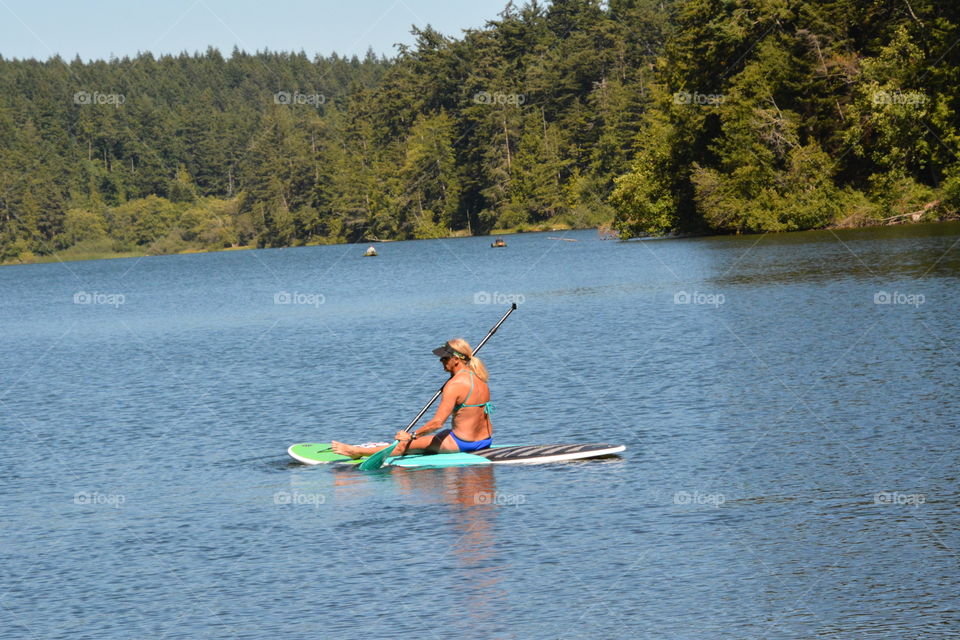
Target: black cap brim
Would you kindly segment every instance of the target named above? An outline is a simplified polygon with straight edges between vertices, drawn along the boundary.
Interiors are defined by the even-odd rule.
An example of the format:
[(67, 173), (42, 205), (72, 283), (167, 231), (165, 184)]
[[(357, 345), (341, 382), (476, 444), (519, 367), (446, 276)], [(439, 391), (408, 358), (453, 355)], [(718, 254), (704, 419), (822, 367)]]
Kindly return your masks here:
[(432, 353), (439, 358), (452, 357), (455, 355), (453, 351), (448, 344), (446, 344), (433, 350)]

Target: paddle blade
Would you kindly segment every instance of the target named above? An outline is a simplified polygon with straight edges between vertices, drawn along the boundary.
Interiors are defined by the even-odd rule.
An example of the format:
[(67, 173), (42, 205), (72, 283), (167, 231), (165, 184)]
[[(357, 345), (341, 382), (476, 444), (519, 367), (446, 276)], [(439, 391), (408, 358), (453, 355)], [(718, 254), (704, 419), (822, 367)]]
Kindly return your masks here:
[(371, 455), (359, 465), (359, 469), (364, 471), (371, 470), (376, 470), (380, 468), (399, 443), (400, 442), (395, 440), (393, 444)]

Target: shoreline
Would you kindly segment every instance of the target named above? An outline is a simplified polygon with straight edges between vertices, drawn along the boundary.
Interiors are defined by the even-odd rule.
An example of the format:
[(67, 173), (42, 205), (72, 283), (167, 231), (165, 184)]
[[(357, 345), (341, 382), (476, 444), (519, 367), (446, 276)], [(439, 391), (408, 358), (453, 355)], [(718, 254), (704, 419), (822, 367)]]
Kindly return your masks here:
[[(254, 244), (217, 249), (205, 249), (193, 248), (171, 253), (154, 253), (133, 251), (112, 253), (96, 252), (70, 254), (70, 249), (43, 256), (35, 256), (29, 261), (8, 261), (0, 263), (0, 267), (61, 262), (80, 262), (84, 261), (211, 253), (259, 249)], [(876, 224), (845, 225), (837, 223), (821, 228), (777, 232), (777, 235), (833, 230), (849, 230), (879, 228), (960, 222), (960, 217), (949, 217), (932, 220), (926, 220), (896, 215), (897, 222), (891, 222), (886, 219), (878, 219)], [(587, 226), (581, 227), (562, 224), (550, 224), (491, 230), (488, 234), (475, 236), (464, 235), (462, 231), (435, 239), (474, 238), (486, 238), (533, 233), (597, 230), (603, 226)], [(682, 239), (694, 237), (715, 237), (745, 235), (764, 235), (759, 233), (751, 234), (717, 233), (690, 233), (638, 236), (626, 239), (612, 238), (616, 241), (621, 242), (655, 239)], [(289, 248), (315, 246), (326, 246), (396, 242), (400, 239), (366, 240), (356, 242), (330, 243), (317, 243), (268, 248)]]

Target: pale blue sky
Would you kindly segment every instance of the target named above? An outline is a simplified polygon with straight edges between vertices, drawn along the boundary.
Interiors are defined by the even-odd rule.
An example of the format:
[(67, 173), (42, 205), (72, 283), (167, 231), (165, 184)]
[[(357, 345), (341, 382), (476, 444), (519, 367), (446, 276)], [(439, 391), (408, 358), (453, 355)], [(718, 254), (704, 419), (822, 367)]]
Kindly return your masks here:
[(44, 60), (57, 53), (68, 61), (78, 54), (83, 60), (130, 56), (144, 50), (155, 54), (203, 51), (211, 44), (227, 56), (235, 45), (250, 52), (267, 48), (280, 51), (305, 51), (309, 54), (363, 55), (368, 48), (391, 56), (395, 53), (394, 42), (411, 43), (410, 27), (430, 25), (445, 34), (460, 37), (462, 29), (482, 27), (487, 19), (495, 19), (508, 0), (277, 0), (273, 2), (262, 0), (0, 0), (0, 54), (5, 58), (35, 58)]

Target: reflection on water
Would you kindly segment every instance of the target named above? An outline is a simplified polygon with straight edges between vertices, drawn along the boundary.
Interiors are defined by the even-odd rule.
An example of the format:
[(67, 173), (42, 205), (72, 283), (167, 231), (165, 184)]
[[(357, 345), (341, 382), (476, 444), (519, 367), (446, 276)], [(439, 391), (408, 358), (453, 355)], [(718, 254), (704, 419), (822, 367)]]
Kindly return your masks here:
[[(791, 282), (831, 283), (851, 279), (858, 280), (888, 278), (900, 280), (921, 278), (933, 274), (940, 277), (960, 277), (960, 252), (949, 251), (960, 232), (960, 222), (882, 229), (813, 231), (794, 234), (772, 234), (761, 236), (710, 238), (702, 241), (715, 259), (714, 274), (705, 279), (718, 285), (761, 285)], [(891, 243), (894, 238), (902, 239), (900, 243)]]

